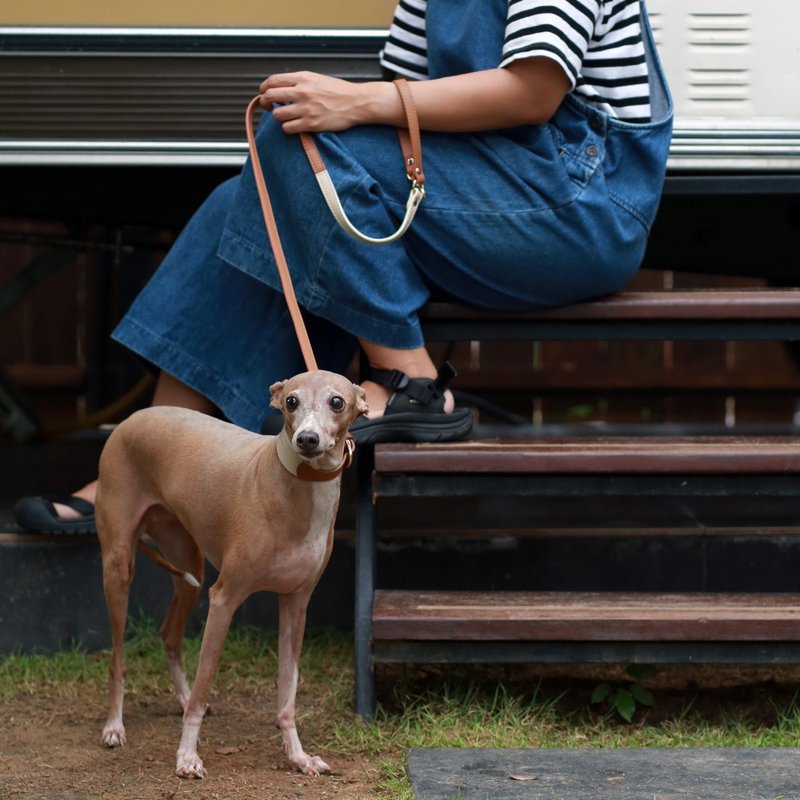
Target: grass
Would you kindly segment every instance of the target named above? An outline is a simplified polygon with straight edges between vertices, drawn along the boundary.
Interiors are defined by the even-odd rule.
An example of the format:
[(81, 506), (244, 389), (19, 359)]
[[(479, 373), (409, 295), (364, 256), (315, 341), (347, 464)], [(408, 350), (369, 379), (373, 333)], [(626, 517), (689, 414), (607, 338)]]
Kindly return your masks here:
[[(532, 668), (478, 667), (407, 667), (387, 669), (379, 674), (380, 708), (375, 722), (367, 725), (352, 716), (352, 639), (340, 633), (314, 632), (307, 637), (301, 668), (300, 722), (307, 735), (330, 755), (364, 755), (377, 767), (377, 795), (405, 800), (412, 798), (404, 767), (404, 752), (409, 747), (779, 747), (800, 745), (800, 698), (795, 687), (761, 683), (726, 689), (655, 689), (655, 706), (639, 710), (631, 724), (589, 702), (597, 680), (577, 680), (570, 676), (543, 680)], [(46, 691), (74, 697), (90, 692), (105, 692), (108, 660), (107, 653), (85, 653), (76, 648), (49, 656), (13, 654), (0, 659), (0, 700)], [(273, 633), (244, 628), (230, 632), (215, 684), (220, 695), (235, 686), (239, 691), (261, 695), (271, 692), (275, 681), (277, 641)], [(128, 651), (128, 693), (165, 691), (166, 677), (160, 640), (154, 623), (142, 619), (132, 622)], [(187, 670), (192, 673), (199, 649), (198, 638), (187, 640)]]

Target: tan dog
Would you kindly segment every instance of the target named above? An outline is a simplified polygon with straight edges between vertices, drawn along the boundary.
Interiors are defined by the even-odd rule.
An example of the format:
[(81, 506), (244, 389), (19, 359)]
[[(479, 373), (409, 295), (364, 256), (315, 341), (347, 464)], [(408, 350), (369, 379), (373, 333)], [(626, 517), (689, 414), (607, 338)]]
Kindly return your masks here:
[[(290, 766), (309, 775), (330, 770), (321, 758), (305, 754), (295, 727), (295, 699), (307, 604), (330, 556), (343, 467), (348, 463), (351, 448), (346, 435), (352, 420), (368, 411), (363, 390), (342, 376), (315, 370), (272, 385), (271, 406), (282, 411), (285, 427), (279, 436), (260, 436), (195, 411), (157, 406), (137, 412), (116, 428), (101, 455), (96, 512), (102, 555), (104, 587), (111, 622), (113, 650), (110, 672), (110, 712), (101, 740), (111, 748), (127, 741), (122, 716), (124, 685), (124, 632), (137, 543), (144, 534), (156, 541), (166, 562), (172, 565), (174, 593), (161, 633), (177, 697), (184, 710), (182, 739), (177, 753), (176, 773), (183, 777), (204, 777), (205, 769), (197, 751), (198, 736), (218, 661), (234, 612), (251, 593), (264, 590), (279, 593), (278, 721)], [(205, 556), (220, 574), (209, 592), (209, 609), (194, 685), (190, 690), (183, 671), (181, 654), (185, 622), (199, 595)], [(195, 586), (177, 576), (185, 572), (197, 579)]]

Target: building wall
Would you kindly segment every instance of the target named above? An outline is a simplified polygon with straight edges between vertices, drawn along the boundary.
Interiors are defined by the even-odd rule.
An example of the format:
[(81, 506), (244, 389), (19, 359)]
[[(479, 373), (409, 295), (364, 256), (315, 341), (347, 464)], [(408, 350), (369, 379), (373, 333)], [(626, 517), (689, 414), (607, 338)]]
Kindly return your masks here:
[(34, 3), (5, 3), (0, 6), (0, 25), (191, 26), (229, 26), (240, 27), (299, 26), (388, 27), (395, 0), (296, 0), (292, 3), (268, 2), (255, 2), (251, 0), (230, 0), (223, 4), (209, 0), (176, 0), (166, 3), (155, 0), (139, 0), (135, 3), (105, 2), (98, 0), (48, 0)]

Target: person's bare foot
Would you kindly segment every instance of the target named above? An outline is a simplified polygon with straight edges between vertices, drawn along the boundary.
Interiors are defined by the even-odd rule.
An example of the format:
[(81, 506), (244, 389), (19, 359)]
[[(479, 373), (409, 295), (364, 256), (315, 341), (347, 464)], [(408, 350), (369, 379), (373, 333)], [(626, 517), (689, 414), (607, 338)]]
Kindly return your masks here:
[[(366, 393), (369, 410), (367, 417), (371, 419), (377, 418), (383, 415), (388, 401), (392, 394), (392, 390), (368, 380), (360, 384)], [(454, 407), (454, 399), (450, 390), (446, 390), (444, 394), (445, 399), (444, 406), (444, 412), (449, 413), (453, 411)], [(408, 377), (434, 377), (436, 376), (417, 376)]]
[[(71, 495), (80, 498), (93, 504), (95, 503), (97, 482), (93, 481)], [(54, 503), (53, 506), (59, 518), (64, 519), (80, 519), (83, 515), (76, 510), (68, 506), (58, 503)]]
[[(406, 350), (395, 349), (360, 340), (370, 365), (374, 369), (403, 371), (409, 378), (437, 378), (437, 370), (426, 349), (422, 347)], [(393, 391), (372, 381), (366, 380), (361, 384), (367, 395), (369, 410), (367, 417), (372, 419), (382, 416)], [(453, 411), (454, 401), (452, 394), (448, 389), (445, 393), (444, 412), (449, 413)]]

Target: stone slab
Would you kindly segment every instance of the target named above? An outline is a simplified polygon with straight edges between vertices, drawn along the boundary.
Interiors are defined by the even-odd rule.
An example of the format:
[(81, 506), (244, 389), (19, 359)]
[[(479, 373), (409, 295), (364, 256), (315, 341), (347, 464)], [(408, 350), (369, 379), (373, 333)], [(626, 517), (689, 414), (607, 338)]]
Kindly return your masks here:
[(691, 748), (669, 749), (459, 749), (419, 748), (409, 750), (407, 757), (409, 775), (415, 800), (800, 800), (800, 748), (714, 749)]

